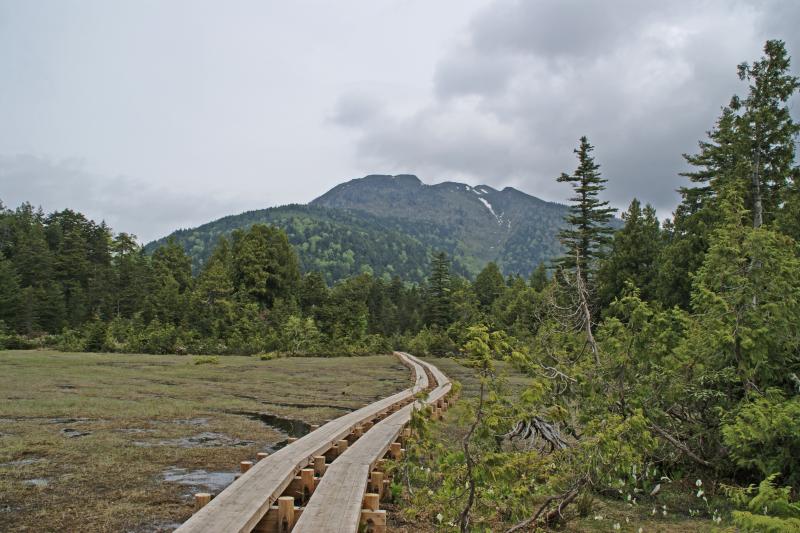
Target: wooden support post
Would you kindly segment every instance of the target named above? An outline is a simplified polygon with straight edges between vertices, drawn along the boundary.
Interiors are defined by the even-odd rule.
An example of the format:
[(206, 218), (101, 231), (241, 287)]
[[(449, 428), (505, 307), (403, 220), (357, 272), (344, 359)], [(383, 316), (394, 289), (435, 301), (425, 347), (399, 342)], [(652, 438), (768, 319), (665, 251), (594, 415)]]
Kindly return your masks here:
[(289, 533), (293, 527), (295, 518), (294, 515), (294, 498), (290, 496), (282, 496), (278, 498), (278, 529), (279, 533)]
[(317, 476), (320, 477), (325, 473), (326, 467), (326, 459), (324, 455), (319, 456), (314, 456), (314, 471)]
[(363, 530), (368, 533), (385, 533), (387, 521), (386, 516), (386, 511), (384, 510), (373, 511), (367, 510), (362, 510), (361, 514), (360, 523), (361, 527), (359, 531)]
[(258, 452), (257, 455), (257, 461), (259, 461), (269, 456), (269, 453), (265, 452)]
[(303, 502), (307, 501), (308, 499), (314, 491), (315, 487), (314, 476), (314, 468), (304, 468), (306, 469), (301, 469), (300, 474), (302, 488), (303, 494)]
[(358, 438), (362, 436), (363, 434), (363, 429), (361, 425), (358, 425), (353, 428), (352, 435), (354, 438)]
[(363, 508), (372, 511), (377, 511), (379, 508), (380, 496), (376, 493), (369, 492), (365, 494), (363, 504)]
[(320, 426), (317, 424), (313, 424), (311, 425), (310, 426), (310, 431), (313, 431), (319, 429)]
[(400, 460), (402, 457), (401, 445), (399, 442), (395, 442), (390, 445), (390, 456), (395, 460)]
[(252, 461), (243, 461), (241, 462), (240, 463), (240, 472), (243, 473), (247, 472), (251, 467), (252, 467), (253, 463)]
[(402, 433), (403, 439), (407, 440), (410, 439), (411, 435), (412, 435), (411, 428), (407, 428), (404, 428)]
[(348, 441), (345, 439), (338, 441), (337, 446), (337, 456), (341, 455), (343, 453), (347, 450), (348, 446)]
[(383, 472), (386, 470), (386, 460), (382, 458), (376, 461), (376, 464), (375, 469), (379, 470)]
[(212, 495), (209, 493), (197, 493), (194, 495), (195, 501), (195, 511), (198, 511), (211, 501)]
[(384, 475), (383, 472), (377, 470), (373, 470), (370, 475), (370, 492), (376, 493), (380, 496), (382, 496), (383, 486), (383, 479)]
[(365, 432), (367, 431), (374, 425), (372, 421), (371, 420), (364, 422), (363, 429)]
[(298, 439), (294, 437), (289, 437), (287, 440), (287, 444), (291, 444), (297, 441)]

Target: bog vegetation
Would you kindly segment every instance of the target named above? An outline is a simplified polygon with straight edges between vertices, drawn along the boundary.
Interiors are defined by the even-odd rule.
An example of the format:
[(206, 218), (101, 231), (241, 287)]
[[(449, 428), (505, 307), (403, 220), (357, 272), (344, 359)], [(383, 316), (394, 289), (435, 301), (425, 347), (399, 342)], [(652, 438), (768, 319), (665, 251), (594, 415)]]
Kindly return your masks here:
[[(461, 403), (461, 438), (455, 447), (441, 441), (422, 419), (415, 422), (421, 436), (408, 453), (403, 492), (409, 514), (438, 527), (468, 530), (555, 527), (576, 514), (593, 516), (593, 498), (613, 499), (657, 517), (683, 512), (707, 521), (708, 528), (734, 524), (742, 531), (800, 531), (800, 403), (800, 175), (795, 152), (799, 126), (792, 120), (788, 103), (799, 87), (782, 41), (767, 41), (762, 58), (737, 68), (746, 91), (730, 100), (694, 154), (684, 156), (693, 168), (674, 216), (661, 224), (653, 208), (632, 199), (618, 232), (607, 228), (612, 212), (601, 199), (605, 181), (585, 136), (578, 145), (576, 170), (559, 177), (575, 189), (563, 234), (564, 257), (535, 269), (529, 279), (504, 275), (490, 262), (472, 282), (453, 273), (445, 253), (434, 255), (427, 280), (421, 284), (361, 274), (328, 286), (321, 272), (303, 272), (284, 232), (261, 224), (221, 239), (196, 277), (182, 248), (171, 241), (147, 257), (131, 235), (116, 234), (70, 210), (45, 215), (28, 205), (0, 213), (0, 311), (6, 347), (50, 345), (72, 350), (215, 354), (282, 352), (290, 354), (360, 354), (402, 348), (423, 355), (453, 355), (476, 372), (480, 382), (474, 399)], [(508, 392), (495, 364), (499, 358), (511, 362), (531, 377), (523, 391)], [(691, 497), (675, 509), (661, 498), (677, 487)], [(639, 527), (625, 522), (607, 525), (616, 529)]]

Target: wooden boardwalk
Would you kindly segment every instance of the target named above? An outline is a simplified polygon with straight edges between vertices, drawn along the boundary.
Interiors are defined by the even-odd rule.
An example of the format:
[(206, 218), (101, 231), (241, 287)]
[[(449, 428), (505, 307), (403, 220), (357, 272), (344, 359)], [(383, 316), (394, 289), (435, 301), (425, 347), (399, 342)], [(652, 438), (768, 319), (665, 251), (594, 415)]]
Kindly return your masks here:
[(398, 440), (414, 409), (423, 409), (426, 404), (442, 406), (444, 397), (449, 393), (451, 386), (445, 375), (434, 366), (423, 362), (405, 353), (412, 361), (424, 366), (434, 377), (436, 385), (426, 399), (407, 405), (378, 423), (350, 447), (329, 467), (292, 531), (296, 533), (315, 533), (319, 532), (342, 533), (356, 533), (363, 522), (367, 529), (376, 533), (385, 530), (386, 520), (385, 512), (378, 509), (380, 500), (386, 495), (384, 473), (375, 467), (394, 445), (391, 455), (393, 459), (399, 459), (402, 454)]
[[(348, 498), (354, 498), (356, 487), (364, 486), (373, 466), (390, 448), (409, 419), (416, 394), (435, 386), (429, 397), (434, 401), (446, 394), (450, 386), (445, 376), (433, 366), (407, 354), (396, 353), (399, 359), (412, 370), (415, 382), (412, 387), (329, 422), (271, 455), (258, 461), (237, 480), (197, 512), (176, 531), (181, 532), (289, 532), (297, 521), (300, 528), (307, 508), (322, 518), (318, 508), (326, 499), (339, 501), (344, 495), (338, 491), (326, 488), (341, 483), (353, 487)], [(340, 511), (347, 508), (355, 519), (350, 522), (354, 528), (335, 530), (312, 525), (304, 531), (357, 531), (361, 509), (355, 509), (355, 498), (339, 506)], [(359, 507), (365, 493), (362, 489), (356, 501)], [(294, 506), (298, 501), (309, 505), (305, 508)], [(428, 373), (434, 377), (436, 384), (429, 383)], [(305, 521), (316, 525), (316, 519), (309, 517)], [(340, 479), (339, 471), (345, 471), (345, 479)], [(354, 467), (351, 471), (346, 468), (348, 462)], [(326, 483), (329, 473), (331, 481)]]

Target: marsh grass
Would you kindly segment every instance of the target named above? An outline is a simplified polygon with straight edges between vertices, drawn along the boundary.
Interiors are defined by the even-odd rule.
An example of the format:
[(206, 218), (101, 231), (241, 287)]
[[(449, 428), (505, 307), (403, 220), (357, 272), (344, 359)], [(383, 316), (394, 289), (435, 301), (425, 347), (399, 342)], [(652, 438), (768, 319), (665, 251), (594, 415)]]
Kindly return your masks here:
[[(239, 462), (284, 439), (285, 435), (242, 413), (266, 412), (316, 425), (407, 387), (410, 372), (390, 355), (352, 358), (283, 358), (265, 362), (256, 357), (219, 357), (219, 363), (195, 365), (192, 357), (173, 356), (67, 353), (47, 351), (4, 351), (0, 353), (0, 531), (154, 531), (185, 520), (192, 513), (191, 488), (163, 481), (162, 474), (169, 467), (215, 471), (235, 471)], [(188, 448), (160, 443), (211, 431), (252, 445)], [(64, 428), (89, 434), (77, 437), (64, 435)], [(30, 480), (45, 480), (46, 486), (34, 486)]]

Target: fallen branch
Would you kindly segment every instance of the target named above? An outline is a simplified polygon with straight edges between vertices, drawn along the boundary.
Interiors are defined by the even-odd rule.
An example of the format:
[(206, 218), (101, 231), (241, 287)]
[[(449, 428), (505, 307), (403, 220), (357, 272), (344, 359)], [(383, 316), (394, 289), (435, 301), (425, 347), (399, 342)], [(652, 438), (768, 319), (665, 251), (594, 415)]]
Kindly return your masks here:
[(544, 511), (554, 502), (561, 500), (557, 508), (550, 511), (545, 516), (546, 523), (551, 525), (563, 518), (562, 510), (576, 498), (579, 492), (580, 485), (562, 494), (548, 497), (533, 516), (519, 523), (504, 532), (511, 533), (522, 530), (532, 525), (534, 531), (538, 528), (537, 521)]
[(711, 464), (700, 457), (690, 450), (687, 446), (671, 435), (667, 431), (655, 424), (651, 422), (649, 428), (657, 433), (674, 446), (698, 463), (709, 468)]

